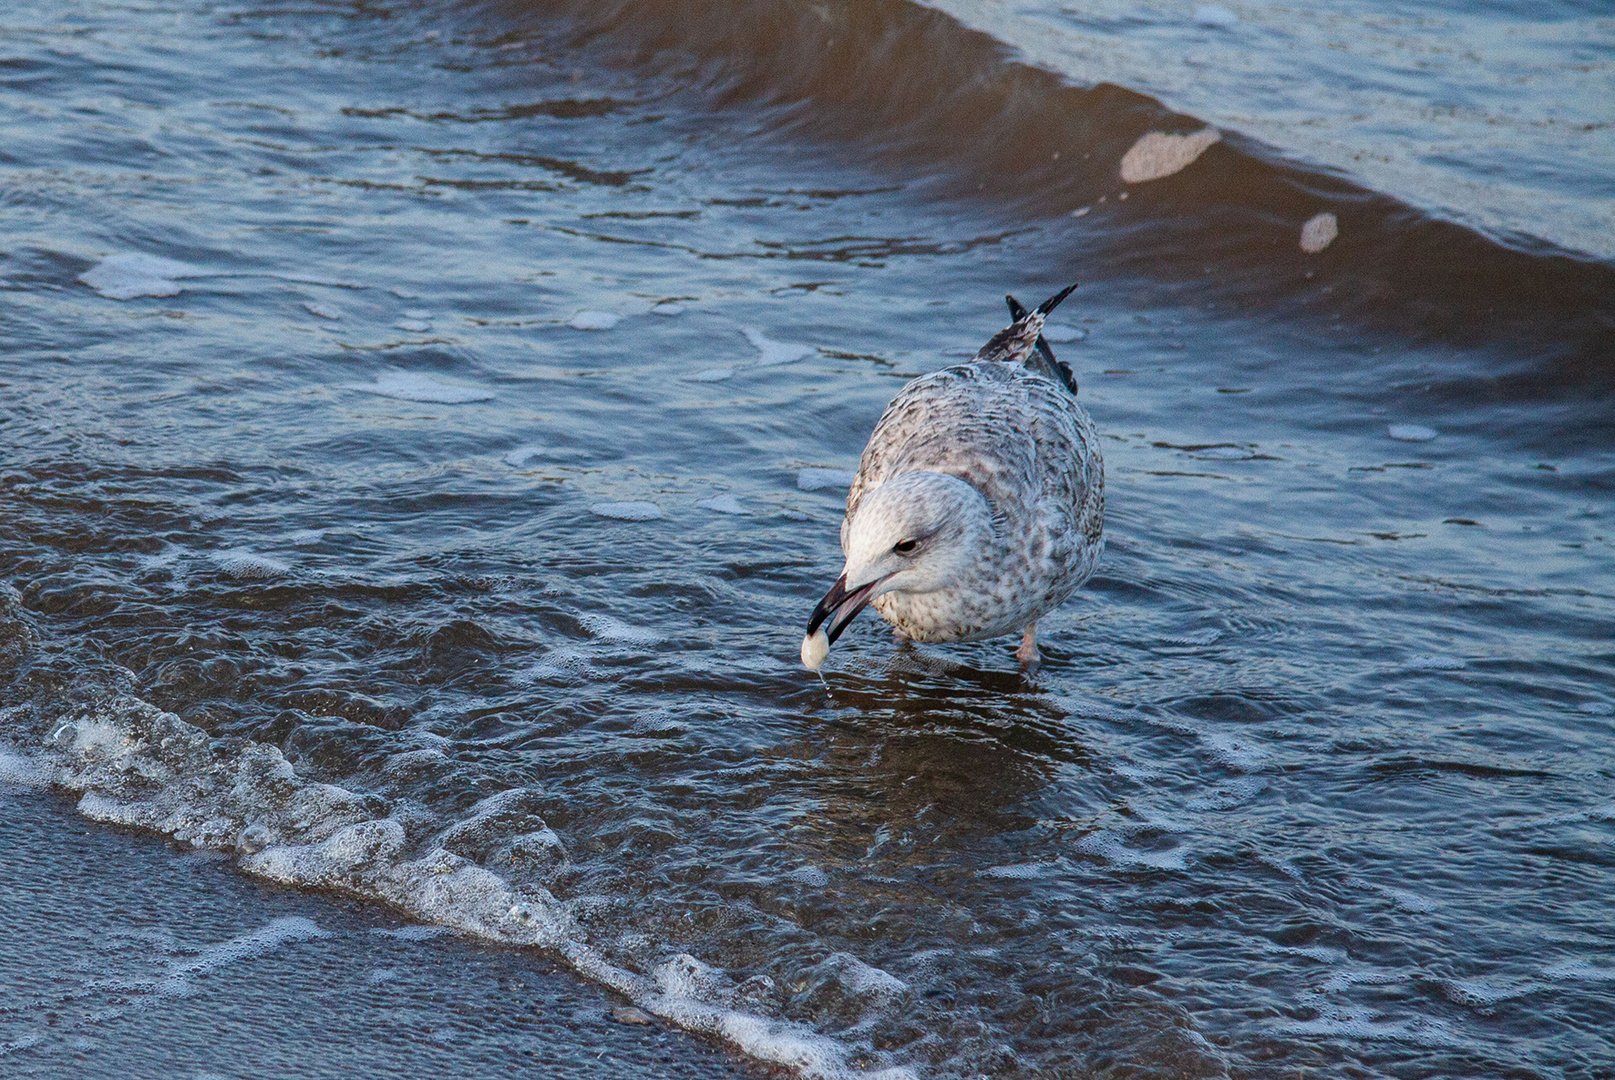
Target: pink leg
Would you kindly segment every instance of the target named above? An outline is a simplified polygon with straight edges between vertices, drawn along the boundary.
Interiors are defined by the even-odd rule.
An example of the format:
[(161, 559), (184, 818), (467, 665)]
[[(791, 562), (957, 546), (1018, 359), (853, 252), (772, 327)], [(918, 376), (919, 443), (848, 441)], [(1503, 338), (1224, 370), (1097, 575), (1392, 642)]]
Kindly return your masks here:
[(1034, 668), (1041, 662), (1041, 656), (1036, 643), (1036, 621), (1024, 629), (1021, 644), (1016, 653), (1017, 658), (1025, 667)]

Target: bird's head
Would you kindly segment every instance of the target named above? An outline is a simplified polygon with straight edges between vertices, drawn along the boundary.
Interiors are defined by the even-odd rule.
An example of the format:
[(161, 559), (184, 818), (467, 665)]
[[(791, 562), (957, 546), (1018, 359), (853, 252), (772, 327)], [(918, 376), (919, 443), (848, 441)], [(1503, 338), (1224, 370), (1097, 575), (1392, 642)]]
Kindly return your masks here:
[(867, 492), (844, 530), (845, 567), (841, 575), (811, 615), (802, 649), (803, 662), (816, 671), (831, 645), (857, 613), (875, 597), (889, 592), (926, 593), (944, 589), (964, 578), (967, 568), (978, 559), (993, 529), (990, 505), (977, 489), (954, 476), (920, 470), (899, 475)]

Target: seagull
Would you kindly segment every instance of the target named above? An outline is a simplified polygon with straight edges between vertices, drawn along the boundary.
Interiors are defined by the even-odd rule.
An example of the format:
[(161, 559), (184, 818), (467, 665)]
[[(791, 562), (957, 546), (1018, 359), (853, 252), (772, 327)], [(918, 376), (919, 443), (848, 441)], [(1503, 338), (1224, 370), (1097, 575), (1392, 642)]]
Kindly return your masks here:
[(1076, 286), (1072, 284), (1029, 312), (1012, 296), (1006, 297), (1013, 321), (967, 361), (916, 379), (902, 389), (875, 425), (850, 488), (839, 540), (846, 559), (843, 572), (811, 614), (800, 654), (805, 667), (819, 671), (832, 644), (863, 607), (871, 604), (901, 638), (924, 642), (978, 641), (1019, 631), (1022, 637), (1016, 656), (1027, 669), (1038, 665), (1037, 619), (1063, 603), (1094, 571), (1103, 548), (1103, 465), (1097, 433), (1077, 398), (1076, 379), (1041, 336), (1045, 319)]

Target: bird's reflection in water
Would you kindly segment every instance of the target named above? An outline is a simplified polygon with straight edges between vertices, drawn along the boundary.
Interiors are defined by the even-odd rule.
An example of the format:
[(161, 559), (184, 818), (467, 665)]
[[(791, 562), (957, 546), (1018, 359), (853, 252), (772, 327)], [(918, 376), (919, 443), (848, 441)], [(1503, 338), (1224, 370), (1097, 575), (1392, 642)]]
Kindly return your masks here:
[(1018, 671), (969, 667), (907, 644), (866, 668), (835, 671), (816, 714), (823, 723), (783, 752), (811, 760), (819, 775), (818, 810), (812, 817), (813, 846), (844, 864), (874, 861), (930, 865), (953, 864), (966, 873), (1009, 856), (1004, 844), (1050, 812), (1048, 796), (1057, 777), (1089, 771), (1091, 758), (1081, 733), (1061, 706), (1038, 693), (1034, 684)]

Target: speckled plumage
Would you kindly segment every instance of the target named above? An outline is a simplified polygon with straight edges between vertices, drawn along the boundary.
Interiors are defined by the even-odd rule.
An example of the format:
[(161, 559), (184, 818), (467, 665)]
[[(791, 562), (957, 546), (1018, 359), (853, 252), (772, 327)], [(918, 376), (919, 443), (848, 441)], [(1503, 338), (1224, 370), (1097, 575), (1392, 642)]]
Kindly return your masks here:
[(886, 409), (866, 448), (849, 494), (843, 536), (868, 489), (904, 472), (923, 470), (956, 476), (984, 495), (993, 510), (994, 534), (968, 573), (949, 588), (926, 593), (889, 592), (875, 598), (872, 604), (889, 623), (916, 641), (976, 640), (1018, 631), (1065, 601), (1094, 572), (1103, 544), (1103, 470), (1097, 436), (1088, 415), (1064, 387), (1017, 364), (973, 361), (930, 374), (909, 384)]
[[(1096, 430), (1077, 400), (1074, 380), (1041, 338), (1043, 320), (1064, 292), (1030, 314), (1010, 300), (1016, 323), (993, 337), (972, 360), (914, 380), (888, 405), (871, 435), (850, 489), (840, 536), (848, 567), (837, 587), (847, 596), (867, 578), (879, 578), (871, 603), (886, 620), (909, 638), (929, 642), (977, 640), (1029, 629), (1040, 616), (1061, 604), (1094, 572), (1103, 544), (1103, 466)], [(921, 580), (901, 569), (893, 537), (926, 536), (925, 522), (978, 515), (979, 523), (950, 530), (937, 544), (940, 570)], [(831, 640), (850, 615), (831, 621)], [(874, 494), (902, 478), (885, 496)], [(834, 589), (830, 601), (846, 608)], [(1035, 654), (1030, 630), (1025, 647)], [(905, 558), (921, 560), (924, 548)]]

